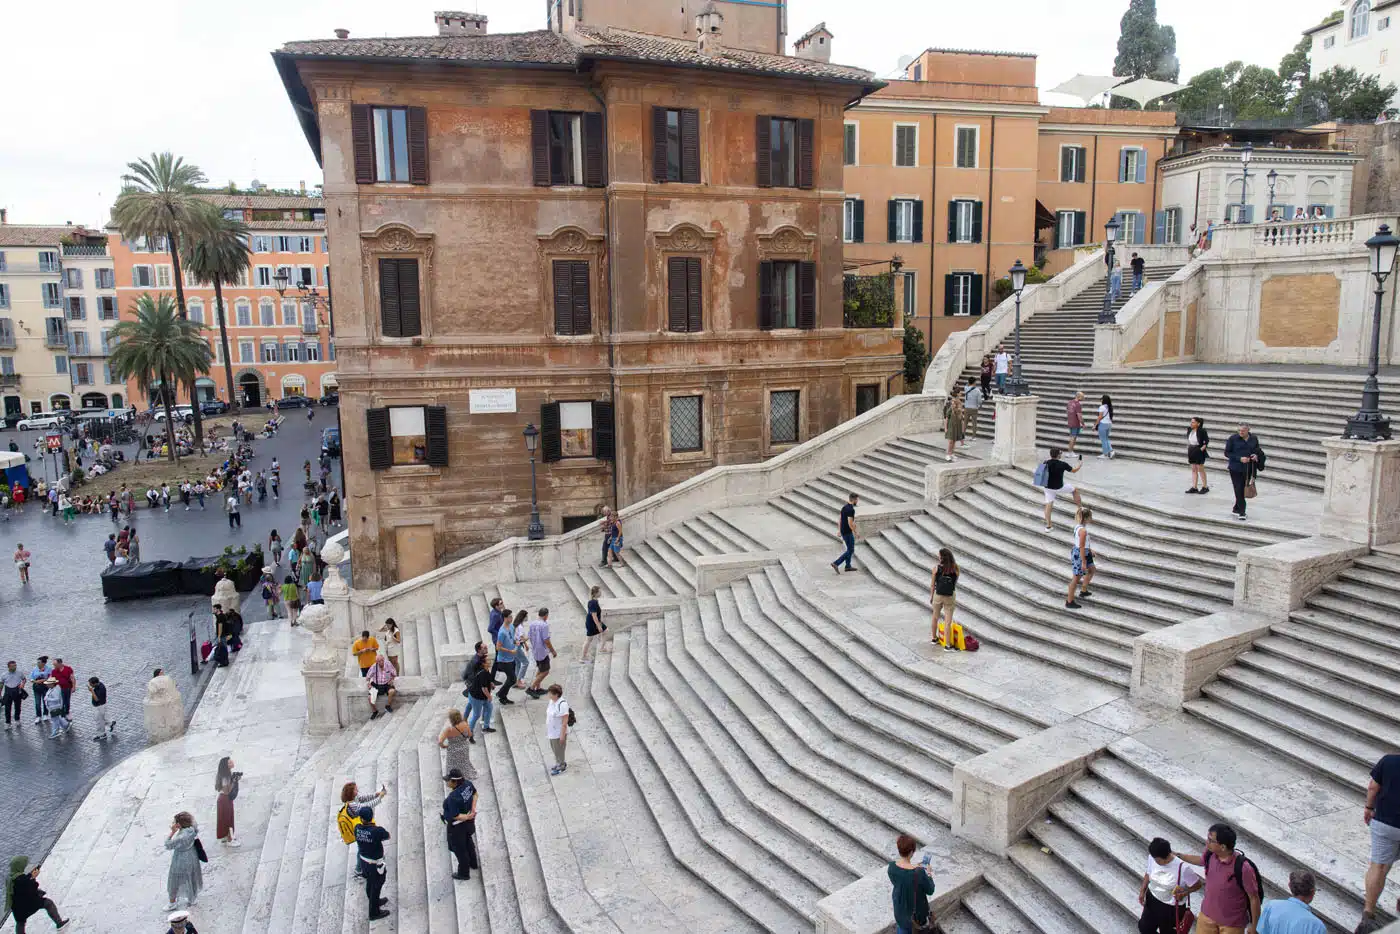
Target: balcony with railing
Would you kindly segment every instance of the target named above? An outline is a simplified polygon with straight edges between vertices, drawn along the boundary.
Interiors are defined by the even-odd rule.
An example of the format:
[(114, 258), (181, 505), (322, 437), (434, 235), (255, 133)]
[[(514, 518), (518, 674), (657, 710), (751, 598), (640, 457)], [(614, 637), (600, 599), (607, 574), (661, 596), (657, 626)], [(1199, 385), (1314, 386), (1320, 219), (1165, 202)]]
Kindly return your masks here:
[(0, 387), (18, 387), (21, 383), (21, 375), (17, 373), (6, 373), (0, 372)]
[(105, 243), (98, 244), (62, 244), (62, 252), (63, 256), (87, 257), (107, 255), (107, 247)]
[(66, 349), (68, 345), (68, 333), (64, 318), (46, 318), (45, 337), (45, 346), (52, 348), (59, 348)]
[(1380, 224), (1386, 223), (1394, 230), (1400, 220), (1394, 215), (1358, 215), (1345, 218), (1317, 218), (1295, 221), (1273, 221), (1217, 227), (1212, 232), (1209, 256), (1217, 258), (1259, 258), (1289, 255), (1365, 254), (1365, 240), (1375, 234)]

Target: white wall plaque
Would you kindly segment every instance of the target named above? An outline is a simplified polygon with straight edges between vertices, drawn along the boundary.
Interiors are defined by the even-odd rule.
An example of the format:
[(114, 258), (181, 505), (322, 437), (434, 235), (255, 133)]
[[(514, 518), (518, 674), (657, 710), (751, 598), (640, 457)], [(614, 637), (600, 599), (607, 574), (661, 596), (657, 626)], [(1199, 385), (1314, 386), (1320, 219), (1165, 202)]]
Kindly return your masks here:
[(516, 390), (512, 388), (504, 389), (473, 389), (469, 391), (469, 414), (486, 414), (513, 413), (517, 412), (516, 399)]

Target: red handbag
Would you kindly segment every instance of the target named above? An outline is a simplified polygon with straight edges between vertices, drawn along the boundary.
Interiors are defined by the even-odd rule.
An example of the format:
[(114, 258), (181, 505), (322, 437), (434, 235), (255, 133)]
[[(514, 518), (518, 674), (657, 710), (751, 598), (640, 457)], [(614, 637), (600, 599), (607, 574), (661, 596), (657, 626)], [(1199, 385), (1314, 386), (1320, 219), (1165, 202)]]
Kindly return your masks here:
[[(1196, 918), (1190, 907), (1189, 894), (1185, 901), (1175, 903), (1176, 910), (1175, 927), (1176, 934), (1190, 934), (1191, 929), (1195, 922)], [(1179, 889), (1181, 883), (1181, 868), (1179, 865), (1177, 885)]]

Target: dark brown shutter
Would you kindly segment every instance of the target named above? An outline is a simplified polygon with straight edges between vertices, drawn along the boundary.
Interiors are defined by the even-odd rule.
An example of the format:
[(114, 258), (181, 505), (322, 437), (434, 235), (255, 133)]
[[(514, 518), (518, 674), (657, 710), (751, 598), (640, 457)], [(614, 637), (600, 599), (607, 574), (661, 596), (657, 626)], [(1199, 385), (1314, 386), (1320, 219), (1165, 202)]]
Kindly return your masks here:
[(774, 264), (770, 261), (760, 262), (759, 279), (759, 305), (758, 312), (759, 328), (763, 330), (771, 330), (774, 325), (773, 292)]
[(533, 110), (530, 112), (531, 124), (531, 145), (533, 165), (533, 185), (543, 187), (550, 187), (549, 111)]
[(923, 242), (923, 203), (920, 199), (913, 202), (913, 218), (912, 241), (918, 243)]
[(403, 337), (402, 316), (400, 298), (399, 269), (398, 260), (390, 258), (380, 258), (379, 263), (379, 281), (381, 332), (384, 337)]
[(426, 109), (422, 107), (407, 107), (407, 130), (408, 174), (410, 183), (420, 185), (428, 185), (428, 159)]
[(542, 404), (540, 413), (541, 451), (541, 459), (544, 464), (559, 461), (562, 457), (561, 423), (560, 418), (560, 407), (558, 401)]
[(371, 408), (366, 411), (367, 442), (369, 465), (372, 470), (382, 470), (393, 466), (393, 452), (389, 408)]
[(401, 314), (401, 334), (405, 337), (420, 336), (422, 332), (421, 317), (419, 266), (417, 259), (400, 259), (398, 263), (399, 295)]
[(555, 260), (553, 264), (553, 300), (555, 323), (555, 333), (559, 335), (568, 335), (573, 333), (572, 322), (572, 288), (571, 261)]
[(573, 261), (571, 265), (572, 269), (572, 333), (576, 335), (589, 335), (593, 332), (590, 296), (590, 267), (588, 261)]
[(952, 274), (947, 274), (945, 277), (944, 316), (954, 316), (956, 307), (956, 277)]
[(797, 313), (797, 327), (804, 329), (814, 329), (817, 323), (816, 302), (816, 264), (812, 262), (802, 262), (799, 266), (799, 299)]
[(971, 277), (971, 298), (970, 311), (971, 315), (976, 316), (981, 315), (983, 311), (984, 287), (983, 289), (984, 277), (982, 274), (973, 274)]
[(424, 410), (426, 442), (426, 463), (431, 466), (448, 466), (448, 438), (446, 408), (442, 406), (426, 406)]
[(687, 330), (693, 333), (703, 330), (701, 270), (701, 261), (697, 258), (687, 258), (686, 263), (687, 322)]
[(814, 121), (810, 119), (799, 119), (797, 123), (798, 167), (797, 187), (807, 189), (814, 188)]
[(660, 107), (653, 107), (652, 115), (653, 147), (653, 180), (657, 182), (664, 182), (668, 180), (667, 157), (667, 121), (668, 109)]
[(598, 112), (587, 112), (582, 115), (584, 176), (584, 184), (588, 187), (604, 187), (606, 183), (606, 156), (603, 114)]
[(897, 227), (898, 209), (899, 201), (896, 199), (890, 199), (887, 203), (887, 241), (893, 243), (897, 241)]
[(701, 180), (700, 157), (700, 123), (698, 109), (685, 109), (680, 112), (681, 174), (680, 182), (698, 184)]
[(982, 202), (974, 201), (972, 208), (972, 232), (971, 241), (974, 243), (982, 243)]
[(601, 460), (615, 460), (615, 439), (614, 406), (610, 401), (593, 401), (592, 406), (593, 434), (594, 438), (594, 458)]
[(957, 241), (957, 207), (958, 203), (955, 199), (948, 202), (948, 233), (947, 242), (952, 243)]
[(354, 159), (355, 179), (357, 184), (372, 184), (375, 180), (373, 138), (370, 105), (351, 105), (352, 146)]
[(669, 257), (668, 262), (668, 280), (667, 284), (668, 304), (668, 329), (673, 332), (683, 332), (688, 330), (687, 299), (687, 260), (683, 257)]
[(759, 115), (756, 120), (756, 164), (757, 168), (756, 183), (758, 187), (772, 187), (771, 156), (771, 117), (764, 115)]
[(863, 199), (854, 200), (854, 219), (853, 242), (863, 243), (865, 238), (864, 225), (865, 220), (864, 215), (864, 204)]

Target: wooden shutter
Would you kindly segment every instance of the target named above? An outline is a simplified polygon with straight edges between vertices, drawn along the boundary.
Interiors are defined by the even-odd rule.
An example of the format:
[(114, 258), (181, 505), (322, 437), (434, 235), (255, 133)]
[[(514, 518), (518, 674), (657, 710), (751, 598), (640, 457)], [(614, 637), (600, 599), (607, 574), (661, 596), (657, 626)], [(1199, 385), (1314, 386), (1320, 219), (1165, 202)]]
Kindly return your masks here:
[(700, 157), (700, 126), (699, 113), (697, 109), (680, 110), (681, 170), (680, 182), (698, 184), (701, 180)]
[(799, 266), (799, 296), (797, 314), (797, 327), (804, 329), (815, 329), (817, 322), (816, 281), (816, 262), (801, 262)]
[(1074, 176), (1073, 180), (1080, 183), (1084, 182), (1086, 176), (1087, 150), (1083, 147), (1075, 147), (1078, 157), (1076, 161)]
[(1120, 157), (1118, 181), (1122, 183), (1130, 180), (1127, 177), (1127, 149), (1120, 149)]
[(421, 107), (407, 107), (407, 130), (408, 174), (410, 184), (428, 185), (428, 162), (426, 108)]
[(572, 333), (576, 335), (589, 335), (593, 332), (590, 297), (590, 269), (588, 261), (571, 261), (572, 290)]
[(913, 213), (912, 242), (923, 243), (923, 204), (921, 200), (914, 200), (912, 209)]
[(371, 107), (367, 105), (351, 105), (352, 144), (354, 163), (355, 179), (357, 184), (371, 184), (375, 182), (374, 154)]
[(759, 328), (763, 330), (770, 330), (774, 327), (773, 293), (774, 264), (770, 261), (764, 261), (760, 263), (759, 278), (759, 303), (758, 314)]
[(408, 337), (420, 336), (422, 332), (419, 271), (418, 259), (398, 259), (398, 279), (401, 316), (401, 336)]
[(426, 443), (426, 463), (431, 466), (448, 466), (448, 439), (446, 409), (444, 406), (425, 406), (424, 410)]
[(756, 183), (758, 187), (772, 187), (771, 156), (771, 117), (764, 115), (759, 115), (756, 119)]
[(367, 443), (370, 470), (382, 470), (393, 466), (393, 452), (389, 410), (387, 407), (366, 409)]
[(585, 112), (582, 116), (584, 186), (597, 188), (606, 186), (607, 173), (604, 122), (603, 114), (599, 112)]
[(1063, 147), (1061, 152), (1060, 181), (1073, 181), (1073, 174), (1072, 147)]
[(974, 243), (982, 243), (982, 237), (983, 204), (979, 200), (972, 202), (972, 224), (971, 241)]
[(854, 215), (852, 242), (863, 243), (865, 235), (864, 230), (864, 204), (863, 200), (855, 200), (853, 209)]
[(887, 202), (887, 241), (891, 243), (897, 242), (898, 225), (897, 221), (899, 200), (891, 199)]
[(983, 311), (983, 288), (984, 276), (981, 274), (973, 274), (971, 277), (970, 311), (973, 316), (981, 315)]
[(605, 401), (593, 401), (592, 409), (594, 449), (593, 456), (600, 460), (615, 460), (615, 428), (613, 403)]
[(810, 119), (799, 119), (797, 123), (797, 136), (798, 154), (797, 169), (798, 173), (797, 187), (805, 189), (814, 188), (814, 121)]
[(952, 316), (955, 314), (956, 302), (956, 277), (952, 274), (945, 274), (945, 281), (944, 310), (944, 316)]
[(652, 107), (652, 118), (653, 146), (652, 154), (653, 162), (653, 180), (657, 182), (664, 182), (669, 180), (667, 162), (668, 149), (667, 144), (667, 126), (668, 109), (660, 107)]
[(531, 122), (531, 145), (533, 165), (533, 185), (540, 187), (549, 187), (551, 183), (549, 133), (549, 112), (544, 110), (532, 110), (530, 114)]
[(1159, 244), (1164, 243), (1166, 236), (1166, 211), (1157, 211), (1154, 215), (1154, 225), (1153, 242)]
[(701, 259), (692, 257), (686, 259), (687, 330), (692, 333), (698, 332), (703, 329), (703, 313), (701, 270)]
[(1146, 149), (1140, 148), (1136, 151), (1139, 153), (1137, 162), (1136, 183), (1146, 183), (1147, 153)]
[(1074, 236), (1073, 241), (1074, 245), (1083, 245), (1086, 241), (1087, 229), (1087, 213), (1083, 211), (1078, 211), (1074, 213)]
[(553, 301), (555, 325), (555, 334), (560, 335), (569, 335), (573, 333), (572, 299), (572, 261), (555, 260), (552, 267), (553, 277)]
[(382, 257), (379, 261), (379, 284), (381, 332), (384, 337), (399, 337), (403, 335), (399, 279), (399, 265), (396, 259)]
[(688, 330), (687, 296), (687, 260), (683, 257), (669, 257), (668, 262), (668, 330), (675, 332), (683, 332)]
[(952, 243), (957, 242), (957, 207), (958, 203), (955, 199), (948, 202), (948, 231), (947, 242)]
[(559, 461), (562, 457), (560, 406), (558, 402), (551, 402), (541, 405), (540, 422), (541, 436), (540, 440), (541, 458), (542, 462), (549, 463)]

